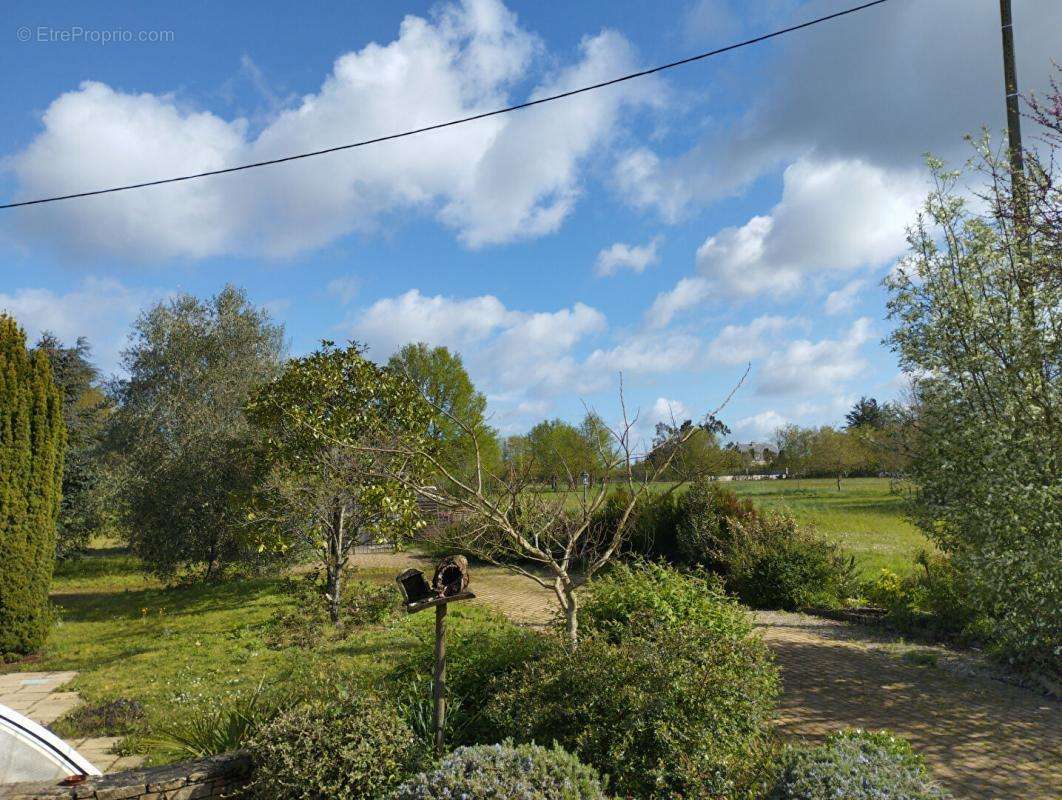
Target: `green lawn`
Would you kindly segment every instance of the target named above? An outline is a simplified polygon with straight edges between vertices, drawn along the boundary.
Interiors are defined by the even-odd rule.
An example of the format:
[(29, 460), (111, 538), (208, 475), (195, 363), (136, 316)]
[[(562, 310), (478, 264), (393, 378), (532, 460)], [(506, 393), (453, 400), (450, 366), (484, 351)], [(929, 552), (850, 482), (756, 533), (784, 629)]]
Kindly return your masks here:
[[(2, 671), (76, 670), (80, 673), (71, 686), (89, 703), (120, 698), (136, 700), (145, 706), (147, 717), (143, 730), (126, 739), (123, 749), (128, 752), (151, 752), (151, 734), (196, 707), (209, 708), (237, 693), (252, 693), (262, 681), (267, 688), (293, 685), (307, 690), (315, 683), (343, 681), (367, 686), (373, 684), (407, 651), (431, 633), (433, 614), (400, 615), (387, 625), (358, 628), (346, 636), (334, 636), (315, 649), (270, 649), (265, 640), (269, 621), (278, 609), (292, 602), (278, 579), (259, 578), (167, 588), (140, 573), (136, 560), (116, 549), (101, 549), (75, 561), (60, 564), (51, 595), (61, 618), (40, 655), (26, 661), (0, 666)], [(481, 608), (458, 606), (450, 614), (455, 626), (477, 622), (490, 615)], [(393, 585), (393, 573), (362, 570), (359, 576)]]
[(855, 556), (862, 575), (871, 577), (884, 567), (904, 575), (914, 568), (914, 558), (920, 550), (931, 546), (920, 530), (904, 518), (904, 499), (901, 494), (890, 491), (890, 480), (874, 478), (854, 478), (842, 481), (842, 488), (839, 492), (834, 479), (817, 479), (774, 481), (741, 481), (724, 484), (739, 493), (753, 498), (757, 504), (768, 507), (788, 507), (800, 522), (814, 525), (821, 534), (840, 544)]

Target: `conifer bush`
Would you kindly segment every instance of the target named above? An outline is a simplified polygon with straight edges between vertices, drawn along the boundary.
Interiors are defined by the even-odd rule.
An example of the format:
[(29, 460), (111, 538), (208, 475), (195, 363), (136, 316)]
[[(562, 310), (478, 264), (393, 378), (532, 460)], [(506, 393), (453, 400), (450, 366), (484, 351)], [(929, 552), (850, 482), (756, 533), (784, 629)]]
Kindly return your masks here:
[(36, 651), (45, 641), (51, 620), (48, 593), (54, 567), (58, 513), (60, 508), (65, 438), (61, 396), (55, 385), (47, 354), (27, 351), (25, 334), (12, 317), (0, 314), (0, 657), (12, 657)]

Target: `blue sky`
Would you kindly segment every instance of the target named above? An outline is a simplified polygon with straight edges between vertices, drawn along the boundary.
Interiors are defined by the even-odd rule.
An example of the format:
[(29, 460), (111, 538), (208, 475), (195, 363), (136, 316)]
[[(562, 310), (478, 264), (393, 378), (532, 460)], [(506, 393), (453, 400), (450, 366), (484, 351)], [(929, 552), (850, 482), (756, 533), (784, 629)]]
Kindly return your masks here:
[[(404, 141), (203, 181), (5, 212), (0, 217), (0, 307), (12, 311), (32, 335), (49, 328), (68, 340), (85, 334), (106, 370), (114, 370), (130, 323), (142, 307), (177, 290), (207, 296), (232, 281), (286, 325), (293, 354), (305, 353), (321, 338), (362, 340), (381, 359), (409, 339), (444, 344), (461, 352), (500, 429), (518, 433), (545, 416), (579, 417), (585, 402), (614, 418), (619, 375), (646, 431), (663, 416), (697, 416), (716, 406), (751, 362), (751, 376), (723, 415), (739, 439), (765, 438), (782, 422), (835, 423), (859, 394), (891, 398), (901, 385), (894, 357), (880, 343), (888, 331), (880, 280), (904, 250), (904, 233), (927, 189), (921, 154), (931, 151), (958, 165), (969, 153), (963, 134), (1003, 124), (997, 3), (993, 0), (893, 0), (884, 6), (699, 64), (558, 103)], [(2, 197), (21, 199), (215, 168), (390, 133), (601, 80), (847, 7), (848, 0), (809, 0), (541, 3), (470, 0), (440, 3), (222, 3), (142, 4), (8, 3), (0, 67), (7, 77), (0, 131)], [(1041, 89), (1062, 51), (1062, 3), (1015, 0), (1021, 88)]]

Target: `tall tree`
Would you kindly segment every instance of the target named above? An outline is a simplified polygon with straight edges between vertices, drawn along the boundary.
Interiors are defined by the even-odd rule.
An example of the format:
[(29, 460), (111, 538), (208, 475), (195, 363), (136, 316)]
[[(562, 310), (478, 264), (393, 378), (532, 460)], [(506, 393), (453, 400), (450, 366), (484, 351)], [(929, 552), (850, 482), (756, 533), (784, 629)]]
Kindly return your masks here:
[(884, 427), (887, 422), (888, 414), (886, 407), (879, 404), (875, 398), (868, 398), (864, 396), (859, 399), (845, 417), (848, 429), (864, 427), (878, 429)]
[(1062, 233), (1057, 154), (1062, 141), (1062, 92), (1056, 84), (1052, 99), (1037, 107), (1045, 138), (1044, 153), (1026, 152), (1027, 175), (1011, 175), (1009, 159), (999, 158), (986, 139), (979, 148), (977, 164), (985, 177), (982, 202), (971, 208), (955, 188), (959, 176), (932, 162), (937, 184), (927, 200), (923, 217), (909, 234), (909, 254), (887, 279), (890, 315), (898, 324), (890, 340), (904, 368), (915, 376), (920, 405), (919, 434), (911, 472), (919, 488), (916, 507), (917, 521), (949, 554), (968, 579), (971, 596), (998, 651), (1010, 659), (1056, 675), (1062, 672), (1058, 645), (1062, 603), (1062, 271)]
[(62, 492), (62, 501), (57, 530), (57, 553), (60, 557), (85, 549), (92, 535), (105, 528), (109, 514), (105, 501), (105, 471), (102, 464), (102, 443), (107, 419), (113, 407), (113, 403), (100, 385), (98, 371), (91, 360), (91, 349), (86, 338), (80, 336), (73, 346), (66, 346), (51, 333), (44, 332), (34, 348), (48, 356), (55, 381), (63, 397), (63, 410), (67, 436)]
[(428, 401), (431, 414), (427, 429), (428, 437), (438, 445), (440, 456), (448, 468), (463, 476), (471, 475), (476, 467), (477, 454), (474, 440), (457, 421), (466, 419), (476, 432), (480, 447), (478, 456), (487, 472), (495, 473), (501, 464), (501, 451), (496, 432), (485, 422), (486, 397), (476, 390), (464, 366), (460, 355), (440, 346), (433, 348), (422, 342), (408, 344), (390, 358), (388, 367), (408, 376)]
[(55, 384), (48, 358), (43, 352), (28, 353), (24, 333), (13, 318), (0, 313), (0, 657), (6, 654), (25, 654), (36, 650), (45, 640), (51, 618), (47, 599), (55, 561), (56, 522), (60, 508), (65, 437), (61, 395)]
[(249, 455), (250, 429), (243, 410), (255, 390), (278, 374), (283, 348), (283, 327), (272, 322), (268, 314), (252, 305), (242, 290), (228, 286), (207, 302), (186, 294), (158, 304), (139, 316), (122, 362), (129, 377), (118, 385), (119, 407), (111, 417), (109, 446), (122, 455), (125, 479), (123, 489), (126, 522), (132, 548), (156, 574), (170, 576), (183, 567), (203, 567), (210, 577), (225, 563), (243, 555), (234, 516), (234, 501), (249, 493), (255, 478), (255, 464)]
[[(333, 624), (341, 622), (342, 579), (355, 545), (368, 539), (399, 541), (410, 538), (418, 523), (416, 497), (404, 482), (421, 461), (406, 459), (390, 477), (380, 477), (389, 453), (410, 437), (424, 442), (432, 452), (446, 454), (426, 431), (427, 408), (416, 388), (399, 372), (378, 366), (364, 357), (362, 348), (355, 344), (340, 350), (327, 341), (315, 354), (290, 361), (279, 378), (262, 388), (248, 406), (248, 415), (261, 435), (272, 471), (257, 493), (256, 508), (251, 517), (265, 547), (280, 551), (297, 544), (315, 553), (326, 577), (325, 596)], [(357, 449), (342, 444), (358, 443)]]
[(525, 453), (532, 474), (537, 480), (548, 483), (555, 488), (561, 484), (573, 489), (579, 484), (580, 476), (584, 473), (596, 479), (602, 477), (613, 459), (609, 457), (613, 448), (612, 435), (600, 417), (590, 411), (579, 426), (557, 419), (544, 421), (534, 426), (526, 436)]

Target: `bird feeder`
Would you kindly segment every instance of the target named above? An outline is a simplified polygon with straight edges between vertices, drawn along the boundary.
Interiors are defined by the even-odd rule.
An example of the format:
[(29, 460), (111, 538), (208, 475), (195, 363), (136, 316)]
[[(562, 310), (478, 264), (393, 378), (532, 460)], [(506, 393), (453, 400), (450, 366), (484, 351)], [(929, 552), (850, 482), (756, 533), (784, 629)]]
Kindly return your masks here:
[(431, 607), (436, 608), (435, 641), (435, 659), (433, 679), (433, 695), (434, 707), (433, 720), (435, 749), (438, 756), (443, 755), (444, 745), (446, 658), (445, 640), (447, 607), (450, 602), (472, 599), (476, 596), (469, 590), (468, 559), (461, 555), (444, 558), (437, 567), (430, 585), (422, 572), (411, 568), (402, 572), (396, 579), (404, 598), (407, 613), (415, 613)]

